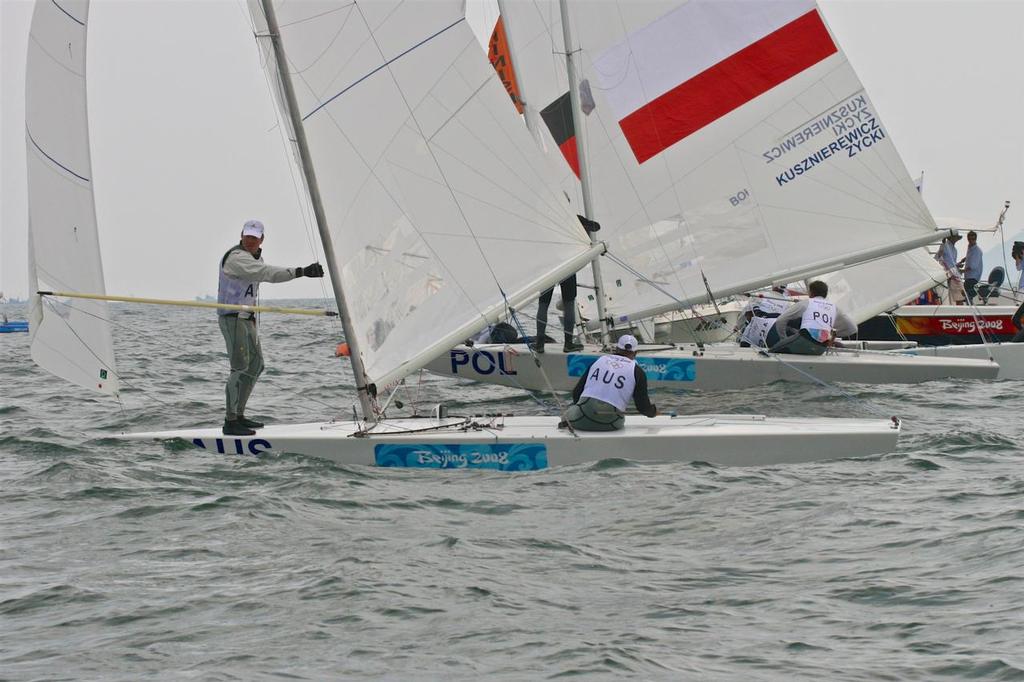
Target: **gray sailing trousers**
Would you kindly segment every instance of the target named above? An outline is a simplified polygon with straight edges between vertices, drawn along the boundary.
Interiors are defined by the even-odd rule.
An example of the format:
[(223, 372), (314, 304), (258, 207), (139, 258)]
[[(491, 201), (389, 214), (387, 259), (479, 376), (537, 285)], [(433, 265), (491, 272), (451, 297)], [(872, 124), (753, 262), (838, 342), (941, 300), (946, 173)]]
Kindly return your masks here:
[(219, 317), (220, 328), (224, 337), (230, 361), (231, 372), (226, 385), (226, 420), (232, 421), (244, 416), (247, 402), (257, 380), (264, 368), (264, 364), (255, 319), (251, 318), (242, 318), (236, 315), (225, 315)]
[(576, 430), (589, 431), (610, 431), (622, 429), (624, 425), (624, 414), (612, 405), (603, 401), (594, 398), (584, 397), (577, 403), (572, 404), (566, 409), (565, 418)]

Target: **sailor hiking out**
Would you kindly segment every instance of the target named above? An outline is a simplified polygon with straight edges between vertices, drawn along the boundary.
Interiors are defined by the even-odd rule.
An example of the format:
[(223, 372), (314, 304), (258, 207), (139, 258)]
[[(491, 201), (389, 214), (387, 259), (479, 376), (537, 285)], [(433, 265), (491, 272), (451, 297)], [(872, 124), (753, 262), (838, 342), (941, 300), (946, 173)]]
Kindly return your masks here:
[[(226, 309), (218, 309), (219, 325), (225, 340), (231, 370), (226, 386), (226, 411), (223, 431), (225, 435), (254, 435), (254, 429), (264, 427), (262, 423), (246, 418), (245, 411), (248, 399), (265, 366), (259, 341), (255, 313)], [(269, 265), (263, 261), (261, 248), (264, 238), (264, 226), (258, 219), (245, 222), (239, 243), (229, 249), (220, 260), (218, 291), (218, 303), (253, 306), (257, 305), (260, 282), (284, 282), (300, 277), (324, 277), (324, 270), (318, 262), (304, 267), (287, 268)]]
[(810, 283), (808, 290), (809, 298), (791, 305), (775, 320), (775, 328), (781, 340), (770, 348), (771, 352), (810, 355), (822, 355), (837, 336), (848, 336), (856, 333), (858, 327), (850, 318), (838, 310), (835, 304), (826, 300), (829, 288), (825, 282), (817, 280)]
[(592, 431), (611, 431), (623, 428), (626, 406), (631, 399), (640, 413), (653, 418), (657, 413), (656, 406), (651, 403), (648, 395), (646, 374), (635, 362), (638, 341), (634, 336), (626, 334), (620, 337), (612, 354), (600, 356), (579, 380), (573, 391), (573, 404), (566, 410), (566, 420), (575, 430)]

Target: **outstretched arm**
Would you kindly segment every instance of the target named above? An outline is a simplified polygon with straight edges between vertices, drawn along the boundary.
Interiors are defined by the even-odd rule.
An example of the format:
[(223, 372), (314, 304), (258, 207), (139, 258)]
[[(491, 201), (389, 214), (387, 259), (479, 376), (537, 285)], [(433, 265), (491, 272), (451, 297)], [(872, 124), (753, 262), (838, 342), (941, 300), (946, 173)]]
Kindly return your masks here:
[(635, 385), (633, 393), (633, 400), (638, 412), (648, 417), (652, 417), (656, 416), (657, 412), (656, 406), (650, 402), (646, 375), (639, 365), (634, 365), (634, 371)]

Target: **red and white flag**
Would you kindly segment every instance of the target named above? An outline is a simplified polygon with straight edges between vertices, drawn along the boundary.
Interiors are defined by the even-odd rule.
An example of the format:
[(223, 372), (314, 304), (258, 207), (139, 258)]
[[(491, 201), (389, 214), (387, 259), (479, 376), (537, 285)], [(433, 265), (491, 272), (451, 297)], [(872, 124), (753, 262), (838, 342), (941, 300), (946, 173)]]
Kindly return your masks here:
[(601, 53), (593, 64), (602, 81), (602, 87), (639, 164), (838, 51), (812, 0), (692, 0), (629, 35), (625, 41)]

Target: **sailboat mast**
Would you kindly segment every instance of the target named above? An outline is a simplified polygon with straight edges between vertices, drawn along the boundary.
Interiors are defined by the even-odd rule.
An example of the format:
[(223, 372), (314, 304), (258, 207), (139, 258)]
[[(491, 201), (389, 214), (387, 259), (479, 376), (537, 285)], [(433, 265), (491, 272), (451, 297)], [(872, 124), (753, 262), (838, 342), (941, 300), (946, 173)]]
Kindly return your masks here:
[(300, 159), (331, 279), (332, 287), (338, 308), (346, 341), (349, 345), (351, 362), (355, 376), (357, 394), (364, 420), (373, 422), (377, 420), (370, 399), (368, 382), (354, 329), (342, 286), (341, 274), (338, 267), (317, 180), (286, 59), (272, 0), (262, 0), (262, 5), (274, 51), (278, 73), (283, 87), (289, 116), (296, 138)]
[[(594, 216), (589, 169), (586, 152), (587, 148), (579, 91), (579, 81), (577, 75), (575, 60), (575, 48), (572, 38), (567, 0), (559, 1), (569, 84), (570, 101), (576, 142), (576, 147), (582, 192), (584, 216), (590, 220), (594, 220)], [(595, 296), (600, 324), (602, 343), (606, 346), (610, 345), (610, 332), (605, 307), (603, 282), (599, 258), (595, 258), (591, 263), (593, 275)], [(592, 244), (597, 242), (594, 232), (587, 231)]]

